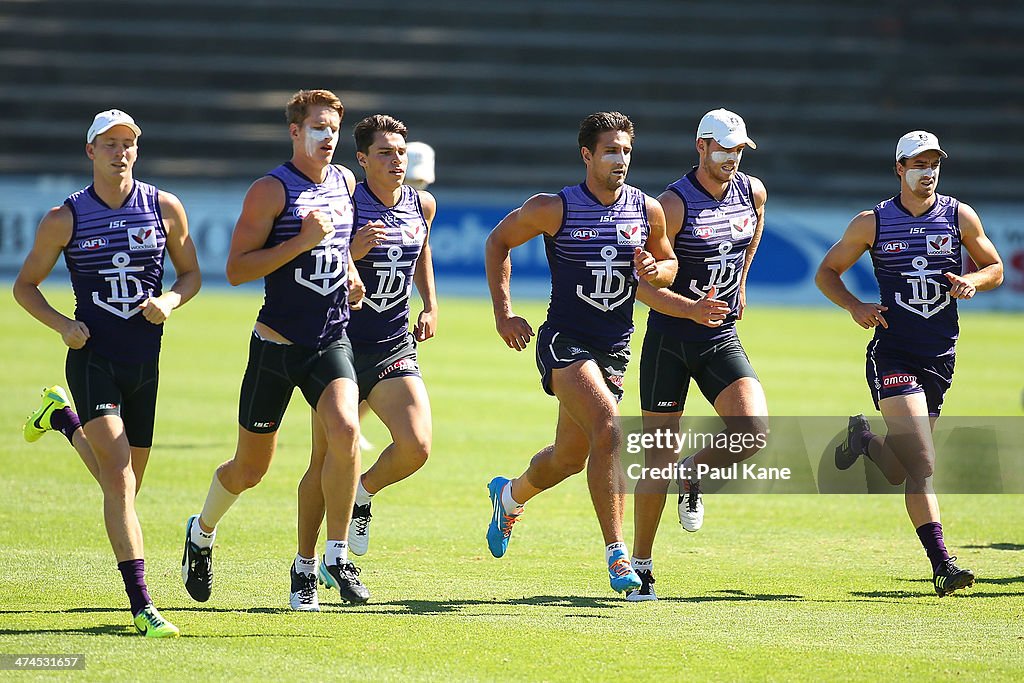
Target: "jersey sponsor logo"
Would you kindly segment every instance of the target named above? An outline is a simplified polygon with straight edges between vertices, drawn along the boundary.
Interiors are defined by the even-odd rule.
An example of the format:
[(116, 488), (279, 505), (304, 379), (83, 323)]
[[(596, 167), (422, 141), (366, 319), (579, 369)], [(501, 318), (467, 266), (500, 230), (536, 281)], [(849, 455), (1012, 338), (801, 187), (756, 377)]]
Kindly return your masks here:
[(621, 390), (623, 386), (623, 377), (621, 374), (617, 374), (614, 368), (605, 368), (606, 374), (606, 381), (610, 383), (616, 387)]
[(94, 238), (80, 240), (78, 244), (79, 248), (89, 251), (99, 249), (107, 245), (109, 241), (104, 237), (96, 237)]
[(715, 235), (716, 229), (712, 226), (703, 226), (694, 228), (693, 232), (695, 236), (702, 239), (706, 239), (710, 238)]
[(730, 219), (731, 232), (733, 240), (743, 239), (748, 237), (752, 237), (755, 226), (755, 221), (752, 216), (748, 215), (741, 218), (735, 217)]
[(402, 242), (404, 246), (415, 246), (422, 243), (425, 233), (424, 226), (420, 223), (414, 223), (410, 224), (406, 224), (401, 227)]
[(883, 376), (882, 381), (882, 385), (886, 388), (892, 388), (904, 386), (917, 386), (917, 377), (911, 374), (904, 374), (898, 373)]
[(743, 251), (731, 255), (733, 244), (728, 241), (724, 241), (718, 245), (718, 255), (703, 259), (708, 269), (708, 280), (706, 285), (699, 285), (696, 279), (691, 279), (689, 286), (691, 292), (699, 297), (704, 295), (714, 286), (718, 297), (726, 296), (739, 286), (741, 273), (741, 267), (743, 260)]
[(909, 248), (909, 244), (904, 241), (891, 241), (882, 245), (881, 250), (886, 253), (899, 253)]
[(927, 270), (928, 263), (927, 258), (919, 256), (912, 260), (913, 271), (900, 273), (905, 277), (910, 289), (910, 297), (904, 300), (902, 292), (895, 292), (895, 302), (901, 307), (926, 319), (931, 317), (948, 306), (951, 301), (949, 292), (940, 281), (934, 280), (929, 276), (942, 277), (942, 270)]
[(101, 275), (109, 275), (104, 278), (110, 288), (109, 294), (102, 298), (99, 292), (92, 292), (92, 301), (98, 307), (114, 315), (126, 320), (137, 314), (141, 310), (139, 304), (148, 298), (141, 281), (130, 273), (137, 273), (146, 270), (141, 266), (130, 266), (130, 256), (124, 252), (117, 252), (112, 258), (113, 268), (97, 271)]
[(411, 284), (402, 269), (413, 265), (414, 260), (402, 261), (403, 251), (401, 247), (390, 246), (387, 253), (388, 262), (376, 262), (372, 264), (378, 281), (371, 292), (363, 299), (363, 303), (378, 313), (382, 312), (405, 302), (411, 293)]
[(131, 251), (156, 249), (158, 248), (156, 231), (155, 227), (143, 227), (127, 230), (128, 240), (129, 246)]
[(401, 371), (412, 371), (416, 370), (416, 363), (410, 358), (402, 358), (390, 364), (382, 370), (378, 376), (378, 379), (384, 379), (389, 375)]
[(619, 251), (614, 247), (609, 245), (601, 249), (601, 261), (586, 261), (585, 265), (592, 268), (591, 273), (595, 278), (593, 291), (586, 293), (582, 284), (577, 285), (577, 296), (588, 304), (604, 312), (611, 311), (629, 300), (632, 293), (632, 283), (627, 281), (626, 277), (620, 269), (631, 268), (632, 260), (615, 261)]
[(592, 228), (578, 228), (573, 230), (571, 234), (572, 239), (583, 241), (588, 241), (597, 238), (599, 235), (599, 230)]
[(328, 296), (347, 282), (348, 274), (346, 260), (342, 251), (337, 245), (322, 242), (318, 247), (308, 253), (314, 258), (314, 270), (308, 277), (304, 275), (302, 266), (295, 268), (294, 275), (295, 282), (323, 296)]
[(100, 403), (95, 406), (94, 410), (98, 411), (103, 410), (118, 410), (119, 408), (118, 404), (114, 403)]
[(254, 422), (253, 425), (256, 428), (271, 428), (275, 426), (276, 422), (274, 421), (270, 421), (266, 422)]
[(658, 407), (674, 407), (678, 406), (678, 401), (658, 401), (656, 405)]
[(641, 246), (643, 239), (643, 232), (640, 224), (635, 225), (617, 225), (616, 230), (617, 244), (628, 246)]
[(927, 255), (953, 255), (953, 243), (952, 236), (948, 235), (928, 235), (926, 238)]

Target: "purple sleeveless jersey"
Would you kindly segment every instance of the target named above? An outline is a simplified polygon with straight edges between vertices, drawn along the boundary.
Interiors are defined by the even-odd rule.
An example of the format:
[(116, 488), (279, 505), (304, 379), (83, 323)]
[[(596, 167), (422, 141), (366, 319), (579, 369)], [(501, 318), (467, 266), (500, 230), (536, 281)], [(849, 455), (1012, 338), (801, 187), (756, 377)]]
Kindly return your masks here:
[(737, 172), (720, 202), (705, 190), (696, 177), (696, 171), (692, 171), (667, 187), (680, 197), (685, 208), (682, 225), (673, 245), (679, 264), (677, 277), (669, 289), (687, 298), (696, 299), (706, 294), (713, 285), (716, 289), (716, 298), (728, 303), (730, 311), (721, 327), (708, 327), (687, 319), (670, 316), (650, 310), (647, 326), (677, 340), (688, 342), (718, 341), (736, 336), (735, 324), (739, 300), (739, 289), (747, 249), (755, 232), (757, 217), (748, 175)]
[(562, 225), (554, 236), (545, 235), (544, 240), (552, 280), (551, 297), (546, 324), (554, 330), (608, 352), (626, 347), (633, 330), (633, 310), (637, 280), (633, 264), (634, 248), (645, 247), (649, 232), (644, 192), (625, 184), (618, 199), (610, 206), (603, 206), (583, 184), (565, 187), (559, 194), (564, 207)]
[(936, 194), (936, 202), (924, 216), (914, 217), (900, 203), (898, 196), (880, 203), (873, 209), (876, 220), (876, 236), (870, 252), (879, 286), (881, 304), (889, 309), (883, 313), (889, 328), (875, 327), (875, 335), (882, 349), (891, 349), (922, 356), (940, 356), (954, 352), (958, 331), (957, 301), (950, 296), (951, 283), (945, 278), (944, 273), (962, 274), (963, 265), (958, 217), (959, 202), (953, 197)]
[(296, 344), (312, 348), (320, 348), (342, 337), (349, 317), (348, 296), (348, 272), (349, 246), (353, 223), (353, 206), (344, 174), (335, 165), (328, 166), (326, 180), (320, 185), (304, 175), (291, 163), (287, 162), (268, 173), (283, 184), (286, 194), (285, 206), (275, 221), (264, 246), (269, 249), (299, 234), (303, 217), (313, 210), (319, 210), (332, 216), (335, 234), (311, 250), (303, 253), (265, 277), (265, 300), (257, 319)]
[(402, 186), (402, 196), (394, 207), (387, 207), (375, 197), (364, 181), (356, 185), (354, 196), (356, 229), (369, 222), (380, 221), (386, 225), (386, 236), (383, 243), (372, 247), (366, 256), (355, 262), (367, 291), (361, 309), (352, 311), (348, 331), (349, 337), (355, 347), (378, 347), (384, 351), (407, 334), (410, 308), (409, 302), (413, 281), (413, 274), (427, 234), (427, 227), (420, 203), (418, 192), (412, 187)]
[(140, 304), (150, 297), (161, 295), (166, 236), (158, 201), (158, 188), (135, 180), (131, 193), (120, 207), (111, 208), (100, 199), (92, 185), (73, 194), (64, 201), (75, 217), (71, 239), (63, 251), (76, 300), (75, 319), (85, 323), (91, 333), (86, 348), (109, 360), (132, 363), (148, 362), (158, 357), (163, 326), (148, 322), (141, 313)]

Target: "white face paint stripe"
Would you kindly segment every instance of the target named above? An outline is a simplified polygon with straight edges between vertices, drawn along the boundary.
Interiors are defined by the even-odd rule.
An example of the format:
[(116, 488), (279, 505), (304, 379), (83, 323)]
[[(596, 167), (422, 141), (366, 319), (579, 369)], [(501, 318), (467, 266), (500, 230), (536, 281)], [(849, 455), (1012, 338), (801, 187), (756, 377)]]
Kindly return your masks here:
[(911, 189), (917, 189), (922, 179), (927, 178), (934, 178), (935, 182), (933, 185), (938, 183), (939, 168), (929, 168), (920, 169), (907, 169), (905, 172), (905, 178), (908, 185)]
[(601, 156), (602, 161), (609, 163), (615, 163), (626, 164), (626, 156), (622, 153), (616, 153), (614, 154), (608, 153)]
[(305, 136), (305, 145), (307, 156), (313, 156), (322, 143), (327, 140), (332, 140), (336, 143), (338, 135), (338, 131), (334, 131), (329, 127), (322, 129), (314, 129), (308, 126), (304, 126)]
[(732, 152), (728, 153), (723, 151), (715, 151), (710, 154), (711, 161), (717, 164), (723, 164), (729, 161), (733, 161), (739, 163), (743, 152)]

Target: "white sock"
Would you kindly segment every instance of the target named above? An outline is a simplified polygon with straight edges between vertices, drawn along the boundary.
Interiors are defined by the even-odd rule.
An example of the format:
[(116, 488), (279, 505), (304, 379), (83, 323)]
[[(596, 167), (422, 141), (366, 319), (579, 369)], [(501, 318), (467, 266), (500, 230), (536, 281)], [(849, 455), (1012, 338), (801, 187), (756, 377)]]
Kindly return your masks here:
[(512, 514), (520, 514), (523, 510), (524, 506), (513, 499), (512, 494), (512, 482), (510, 481), (503, 489), (501, 495), (501, 502), (507, 513)]
[(642, 571), (646, 571), (653, 572), (653, 558), (643, 558), (631, 557), (631, 563), (635, 571), (639, 572)]
[(360, 476), (357, 486), (355, 501), (355, 505), (363, 506), (369, 503), (374, 494), (371, 494), (367, 492), (363, 485), (362, 479)]
[(214, 542), (216, 533), (216, 528), (208, 534), (202, 530), (197, 519), (191, 525), (189, 533), (190, 541), (195, 545), (201, 548), (211, 548)]
[(628, 556), (628, 552), (626, 548), (626, 544), (623, 542), (614, 542), (606, 546), (606, 561), (610, 560), (613, 554), (620, 552)]
[(334, 540), (326, 540), (325, 562), (328, 566), (336, 564), (340, 565), (348, 563), (348, 541)]
[(222, 518), (238, 498), (240, 494), (233, 494), (223, 487), (215, 471), (211, 485), (200, 516), (202, 520), (208, 527), (215, 528)]
[(691, 481), (691, 482), (700, 480), (699, 479), (696, 473), (696, 466), (694, 462), (694, 454), (684, 459), (679, 473), (686, 473), (683, 475)]
[(307, 558), (303, 557), (299, 554), (297, 554), (294, 563), (294, 568), (297, 573), (304, 573), (310, 575), (314, 575), (316, 571), (316, 558)]

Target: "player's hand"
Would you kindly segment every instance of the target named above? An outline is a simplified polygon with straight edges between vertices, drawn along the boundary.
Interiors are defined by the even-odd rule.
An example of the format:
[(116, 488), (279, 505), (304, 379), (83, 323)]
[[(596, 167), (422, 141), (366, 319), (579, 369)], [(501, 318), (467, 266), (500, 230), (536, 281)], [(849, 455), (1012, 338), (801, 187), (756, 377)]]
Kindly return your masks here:
[(419, 315), (416, 323), (414, 327), (414, 337), (417, 342), (423, 342), (435, 336), (437, 324), (437, 312), (433, 310), (423, 310)]
[(302, 220), (299, 233), (296, 237), (305, 252), (314, 248), (326, 239), (328, 239), (334, 235), (335, 229), (331, 218), (327, 213), (317, 210), (308, 213)]
[(634, 254), (634, 264), (638, 277), (650, 282), (657, 277), (657, 261), (651, 253), (639, 247), (635, 247)]
[(887, 307), (879, 304), (871, 303), (859, 303), (848, 310), (855, 322), (863, 328), (868, 329), (876, 327), (880, 325), (885, 328), (889, 327), (882, 313), (887, 310)]
[(385, 224), (379, 221), (375, 221), (366, 223), (355, 232), (350, 245), (350, 250), (351, 256), (355, 261), (364, 258), (374, 246), (378, 246), (386, 240), (386, 228)]
[(140, 305), (140, 309), (144, 318), (149, 322), (155, 324), (163, 324), (169, 317), (174, 308), (173, 304), (163, 296), (158, 297), (149, 297)]
[(689, 317), (697, 323), (710, 327), (717, 327), (723, 324), (729, 313), (730, 309), (728, 303), (715, 299), (716, 288), (712, 285), (708, 292), (694, 302), (691, 308)]
[(535, 333), (525, 318), (514, 315), (501, 318), (496, 321), (496, 328), (499, 335), (504, 340), (508, 347), (518, 351), (522, 351), (526, 349), (530, 339)]
[(966, 300), (971, 298), (976, 294), (977, 290), (975, 286), (962, 276), (951, 273), (945, 273), (945, 276), (952, 285), (950, 294), (953, 298)]
[(63, 341), (70, 349), (81, 349), (89, 338), (90, 334), (87, 326), (83, 322), (75, 320), (69, 320), (61, 333)]
[(348, 301), (350, 309), (355, 310), (360, 310), (363, 304), (363, 300), (366, 294), (366, 288), (356, 268), (351, 267), (349, 271), (348, 294)]

